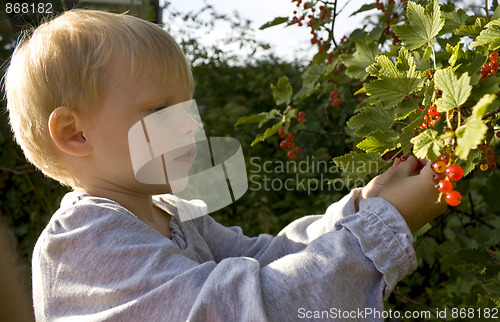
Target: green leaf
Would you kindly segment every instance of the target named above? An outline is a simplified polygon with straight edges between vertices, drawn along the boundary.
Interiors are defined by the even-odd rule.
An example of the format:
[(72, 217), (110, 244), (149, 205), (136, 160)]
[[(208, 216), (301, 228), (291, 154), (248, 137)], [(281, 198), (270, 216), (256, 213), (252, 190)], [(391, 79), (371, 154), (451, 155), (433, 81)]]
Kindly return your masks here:
[(378, 48), (376, 42), (355, 41), (356, 50), (353, 54), (347, 55), (348, 54), (341, 55), (341, 59), (345, 66), (347, 67), (345, 73), (351, 78), (355, 79), (364, 80), (368, 75), (366, 68), (372, 64), (375, 60), (375, 58), (378, 53)]
[(402, 101), (402, 103), (397, 106), (395, 110), (395, 114), (396, 120), (403, 120), (407, 118), (411, 113), (415, 112), (416, 109), (414, 103), (410, 100), (412, 99), (407, 99)]
[(396, 131), (391, 129), (383, 132), (381, 131), (377, 131), (373, 133), (368, 137), (361, 142), (357, 144), (357, 147), (369, 153), (377, 153), (382, 154), (394, 147), (394, 142), (398, 139), (399, 135)]
[(483, 122), (482, 117), (485, 113), (489, 105), (494, 101), (496, 97), (495, 95), (487, 94), (481, 98), (473, 108), (472, 110), (472, 114), (466, 121), (463, 127), (457, 130), (457, 140), (456, 155), (463, 160), (467, 160), (470, 151), (478, 146), (483, 140), (488, 128)]
[(316, 84), (319, 79), (324, 71), (324, 65), (316, 64), (311, 64), (304, 72), (302, 75), (302, 87), (300, 91), (295, 94), (294, 99), (302, 99), (307, 97), (311, 95), (316, 87)]
[(467, 73), (462, 74), (458, 81), (452, 70), (448, 69), (438, 69), (434, 75), (435, 87), (443, 92), (442, 97), (437, 102), (438, 112), (445, 112), (461, 105), (466, 102), (471, 92), (472, 87), (470, 84), (470, 78)]
[(265, 112), (262, 112), (262, 113), (250, 115), (250, 116), (241, 117), (235, 124), (235, 126), (238, 126), (242, 124), (257, 123), (264, 121), (267, 117), (269, 113)]
[(279, 128), (284, 124), (284, 122), (280, 122), (273, 125), (273, 126), (267, 129), (266, 130), (263, 134), (259, 134), (251, 144), (251, 148), (252, 147), (258, 143), (263, 141), (270, 137), (278, 132)]
[(360, 13), (375, 9), (376, 7), (375, 3), (370, 3), (372, 4), (364, 4), (361, 8), (354, 12), (350, 15), (351, 17), (356, 15)]
[(466, 13), (463, 9), (458, 9), (458, 10), (450, 12), (442, 12), (442, 15), (445, 19), (445, 25), (444, 25), (442, 30), (440, 31), (443, 33), (448, 33), (460, 28), (463, 24), (464, 26), (468, 17)]
[(355, 174), (355, 177), (360, 178), (372, 173), (378, 172), (378, 171), (389, 163), (388, 161), (384, 161), (378, 153), (360, 153), (353, 151), (343, 156), (338, 157), (333, 159), (335, 163), (343, 172), (351, 174)]
[(463, 174), (464, 178), (466, 176), (473, 171), (478, 163), (478, 159), (482, 156), (482, 152), (478, 149), (474, 150), (471, 150), (467, 158), (463, 164), (462, 165), (463, 170)]
[(352, 117), (347, 123), (348, 127), (356, 130), (355, 135), (360, 136), (367, 136), (372, 133), (378, 130), (384, 131), (389, 129), (392, 125), (394, 121), (394, 110), (379, 106), (380, 105), (374, 105), (366, 108), (359, 113)]
[(417, 136), (411, 139), (410, 142), (414, 144), (413, 150), (414, 154), (417, 158), (423, 159), (434, 160), (440, 156), (440, 152), (443, 147), (443, 142), (439, 139), (437, 139), (438, 132), (432, 129), (428, 129)]
[(417, 117), (411, 121), (411, 123), (404, 127), (401, 131), (400, 135), (398, 139), (395, 143), (402, 146), (405, 146), (409, 144), (415, 133), (415, 129), (422, 124), (423, 120), (423, 118), (421, 117)]
[(423, 236), (418, 245), (417, 251), (418, 253), (429, 266), (433, 265), (435, 261), (435, 257), (436, 251), (438, 245), (436, 241), (432, 238), (427, 236)]
[(487, 29), (482, 30), (477, 38), (472, 42), (471, 46), (474, 47), (488, 45), (490, 45), (490, 50), (497, 50), (500, 46), (500, 18), (495, 20), (491, 21), (484, 27)]
[(408, 49), (411, 50), (417, 49), (425, 44), (431, 44), (435, 36), (437, 35), (444, 25), (445, 19), (441, 17), (441, 13), (439, 4), (437, 0), (432, 0), (425, 9), (421, 6), (412, 1), (408, 2), (407, 9), (407, 15), (410, 25), (392, 25), (391, 27), (396, 35), (400, 38)]
[(460, 51), (460, 40), (457, 45), (455, 47), (450, 45), (451, 44), (447, 44), (446, 49), (447, 52), (451, 53), (451, 56), (448, 61), (449, 65), (453, 68), (455, 65), (459, 57)]
[(274, 26), (288, 22), (289, 18), (287, 17), (276, 17), (274, 20), (266, 23), (259, 28), (259, 30), (263, 30), (268, 28)]
[(287, 76), (282, 76), (278, 81), (277, 86), (271, 83), (271, 87), (273, 94), (274, 99), (277, 105), (283, 104), (289, 105), (291, 100), (292, 94), (292, 87), (288, 80)]
[(408, 95), (417, 90), (422, 86), (424, 79), (420, 77), (419, 73), (416, 69), (416, 65), (412, 55), (403, 46), (400, 50), (396, 63), (394, 63), (387, 57), (383, 55), (376, 56), (376, 63), (366, 68), (372, 75), (377, 72), (378, 79), (364, 85), (366, 89), (366, 93), (383, 104), (388, 108), (396, 106)]
[(483, 17), (478, 17), (475, 22), (474, 25), (466, 25), (460, 26), (459, 30), (456, 33), (457, 35), (462, 36), (468, 36), (472, 38), (479, 36), (479, 35), (484, 28), (487, 22), (486, 21)]

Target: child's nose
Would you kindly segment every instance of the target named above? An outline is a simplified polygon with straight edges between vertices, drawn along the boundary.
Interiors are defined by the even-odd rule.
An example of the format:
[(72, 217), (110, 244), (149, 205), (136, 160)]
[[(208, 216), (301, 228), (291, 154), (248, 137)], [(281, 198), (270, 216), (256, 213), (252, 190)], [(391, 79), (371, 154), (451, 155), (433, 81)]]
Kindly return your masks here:
[(185, 113), (182, 119), (179, 124), (179, 127), (182, 135), (194, 135), (198, 129), (199, 128), (199, 124), (198, 123), (192, 116), (187, 113)]

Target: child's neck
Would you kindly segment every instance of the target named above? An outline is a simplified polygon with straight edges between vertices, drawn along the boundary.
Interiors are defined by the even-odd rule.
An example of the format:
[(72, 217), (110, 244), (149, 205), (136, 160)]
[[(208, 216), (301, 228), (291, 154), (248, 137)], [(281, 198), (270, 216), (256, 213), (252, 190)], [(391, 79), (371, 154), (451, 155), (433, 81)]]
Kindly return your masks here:
[(93, 188), (88, 188), (76, 187), (74, 191), (82, 192), (92, 196), (106, 198), (116, 202), (125, 208), (142, 221), (168, 238), (171, 239), (170, 230), (170, 222), (171, 216), (167, 213), (154, 205), (152, 199), (152, 195), (144, 195), (112, 190), (105, 190)]

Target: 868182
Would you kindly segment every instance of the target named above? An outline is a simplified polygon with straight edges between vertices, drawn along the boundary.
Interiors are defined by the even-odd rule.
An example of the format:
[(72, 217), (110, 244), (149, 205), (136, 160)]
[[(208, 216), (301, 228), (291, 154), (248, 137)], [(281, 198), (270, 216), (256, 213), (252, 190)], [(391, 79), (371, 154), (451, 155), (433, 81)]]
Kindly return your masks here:
[(53, 7), (52, 3), (23, 3), (25, 2), (18, 3), (14, 3), (7, 2), (5, 5), (5, 12), (8, 14), (53, 14)]

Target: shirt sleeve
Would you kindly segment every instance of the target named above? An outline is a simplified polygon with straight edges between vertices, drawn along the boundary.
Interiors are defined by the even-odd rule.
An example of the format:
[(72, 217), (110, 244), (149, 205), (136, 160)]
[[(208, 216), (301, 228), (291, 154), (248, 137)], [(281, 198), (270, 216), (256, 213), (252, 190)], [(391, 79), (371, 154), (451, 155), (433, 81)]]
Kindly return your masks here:
[[(327, 310), (331, 314), (343, 311), (358, 311), (357, 318), (349, 321), (377, 320), (363, 314), (365, 308), (382, 311), (383, 293), (414, 268), (415, 262), (410, 233), (403, 220), (392, 206), (383, 199), (374, 198), (362, 201), (359, 213), (329, 209), (326, 216), (311, 216), (293, 223), (275, 238), (263, 237), (265, 251), (249, 250), (253, 245), (248, 238), (233, 229), (212, 226), (212, 233), (232, 237), (225, 242), (249, 246), (240, 248), (236, 253), (254, 252), (256, 256), (226, 256), (222, 259), (200, 263), (183, 255), (177, 245), (138, 220), (113, 208), (93, 207), (85, 209), (86, 221), (84, 225), (66, 220), (52, 221), (35, 247), (33, 262), (33, 289), (37, 321), (296, 321), (306, 312)], [(342, 218), (333, 222), (334, 212)]]

